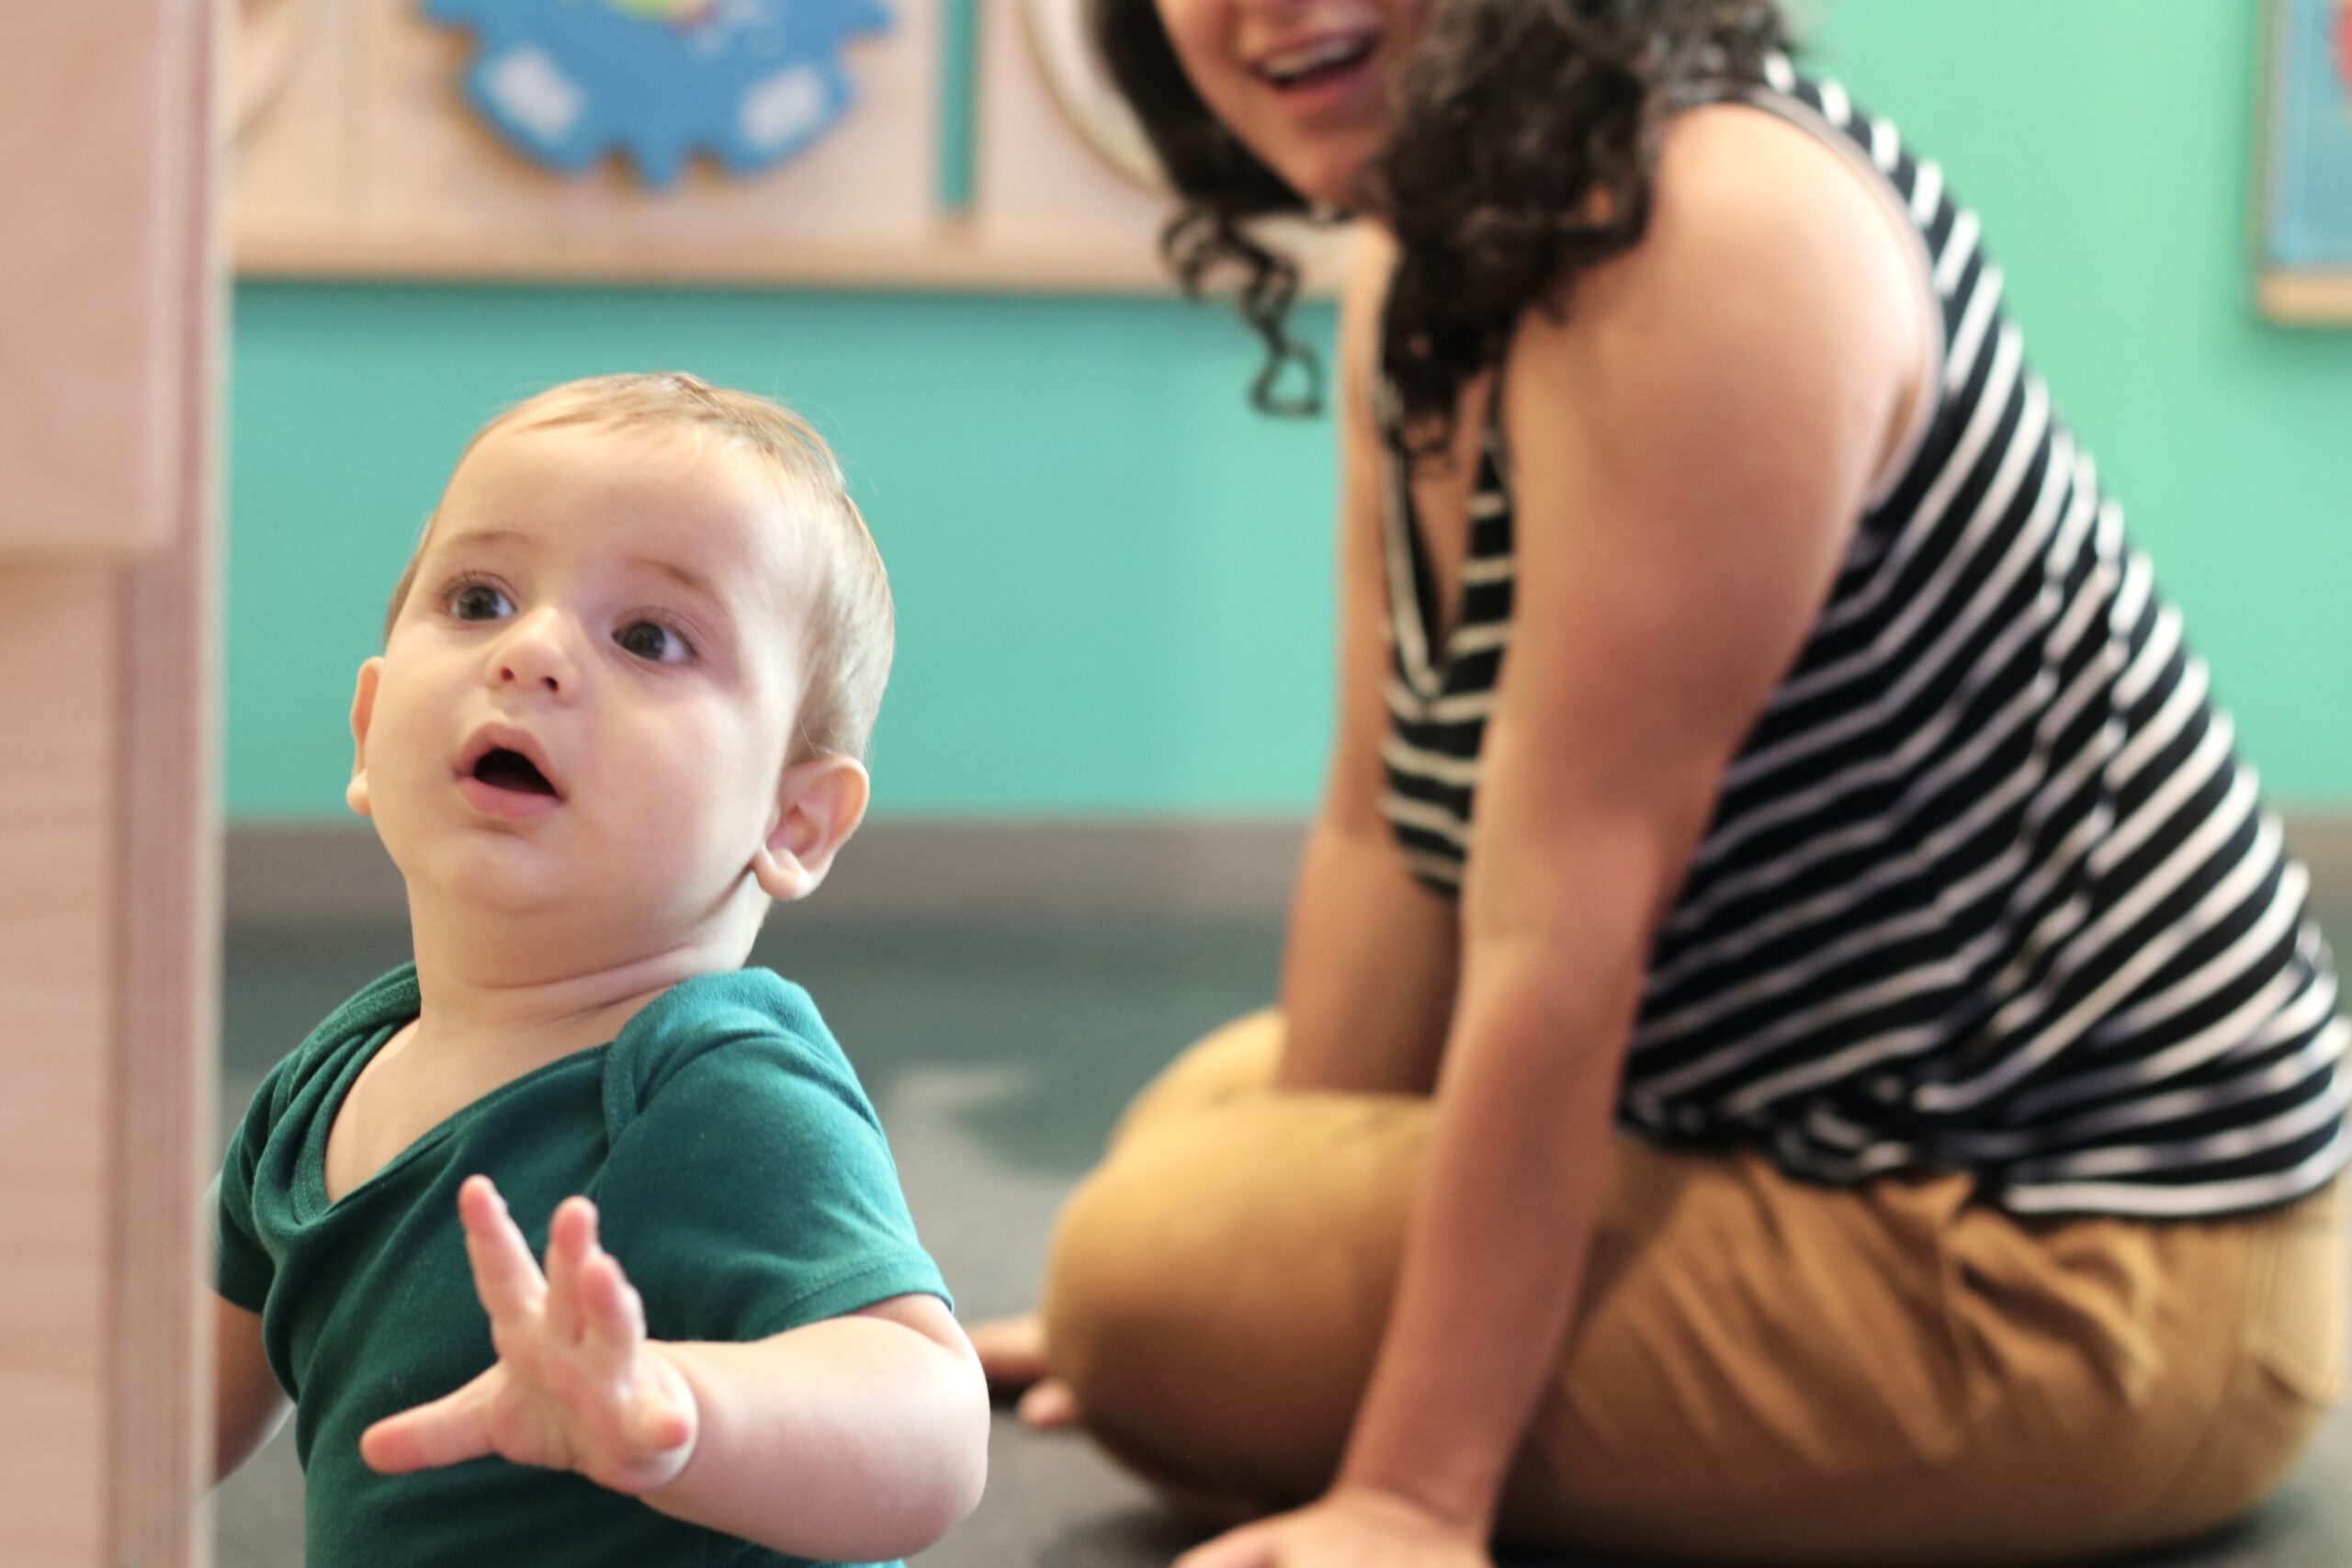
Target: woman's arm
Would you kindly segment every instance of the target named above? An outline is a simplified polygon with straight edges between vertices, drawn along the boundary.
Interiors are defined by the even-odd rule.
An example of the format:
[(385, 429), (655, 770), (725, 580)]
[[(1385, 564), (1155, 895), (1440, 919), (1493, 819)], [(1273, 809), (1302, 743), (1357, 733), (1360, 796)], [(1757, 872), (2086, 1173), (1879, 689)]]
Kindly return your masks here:
[(1468, 1539), (1484, 1539), (1508, 1465), (1566, 1331), (1606, 1172), (1618, 1081), (1652, 941), (1713, 809), (1723, 773), (1816, 618), (1917, 367), (1922, 322), (1911, 267), (1863, 187), (1799, 132), (1740, 108), (1692, 113), (1668, 135), (1649, 234), (1639, 248), (1579, 282), (1572, 316), (1525, 321), (1505, 367), (1504, 405), (1515, 463), (1519, 574), (1512, 644), (1490, 726), (1464, 896), (1463, 986), (1440, 1081), (1433, 1141), (1390, 1324), (1338, 1484), (1408, 1499)]
[(1501, 395), (1513, 466), (1517, 567), (1512, 639), (1487, 730), (1463, 905), (1461, 982), (1437, 1087), (1431, 1141), (1388, 1325), (1332, 1492), (1312, 1507), (1231, 1533), (1184, 1559), (1181, 1568), (1333, 1568), (1365, 1561), (1451, 1566), (1482, 1562), (1502, 1482), (1569, 1325), (1609, 1162), (1617, 1087), (1652, 943), (1714, 807), (1724, 773), (1814, 624), (1917, 369), (1923, 323), (1910, 259), (1859, 181), (1800, 132), (1745, 109), (1695, 110), (1670, 129), (1643, 244), (1578, 279), (1571, 315), (1523, 321), (1505, 367)]
[(214, 1479), (216, 1484), (236, 1470), (274, 1435), (291, 1407), (266, 1361), (260, 1316), (214, 1295), (214, 1404), (215, 1423)]
[(1433, 1084), (1453, 1004), (1457, 933), (1453, 908), (1411, 878), (1378, 808), (1385, 777), (1379, 750), (1388, 721), (1382, 688), (1388, 668), (1382, 526), (1383, 457), (1370, 401), (1378, 320), (1395, 253), (1378, 234), (1365, 234), (1351, 266), (1341, 303), (1339, 387), (1341, 487), (1339, 524), (1339, 715), (1324, 793), (1302, 860), (1286, 941), (1283, 986), (1287, 1037), (1279, 1081), (1283, 1088), (1427, 1093)]

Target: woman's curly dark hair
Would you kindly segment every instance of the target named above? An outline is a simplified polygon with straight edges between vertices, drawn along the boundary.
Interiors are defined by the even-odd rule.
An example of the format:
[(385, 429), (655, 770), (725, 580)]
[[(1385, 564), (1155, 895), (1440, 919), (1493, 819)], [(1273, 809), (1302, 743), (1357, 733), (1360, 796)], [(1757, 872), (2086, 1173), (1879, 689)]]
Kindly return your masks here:
[[(1426, 0), (1420, 34), (1388, 83), (1392, 117), (1388, 143), (1360, 176), (1354, 209), (1381, 215), (1398, 236), (1399, 256), (1382, 332), (1382, 355), (1403, 416), (1388, 436), (1408, 457), (1433, 455), (1449, 446), (1463, 386), (1500, 361), (1517, 320), (1582, 271), (1636, 244), (1646, 228), (1660, 130), (1669, 115), (1736, 84), (1760, 82), (1768, 56), (1788, 45), (1778, 0)], [(1253, 220), (1307, 211), (1304, 200), (1218, 121), (1190, 85), (1151, 0), (1091, 0), (1094, 38), (1114, 82), (1136, 112), (1183, 206), (1162, 235), (1162, 251), (1188, 291), (1197, 294), (1220, 267), (1238, 271), (1240, 312), (1269, 350), (1251, 396), (1268, 412), (1318, 410), (1321, 374), (1312, 351), (1287, 332), (1298, 269), (1250, 233)], [(1305, 375), (1304, 393), (1283, 392), (1286, 369)]]

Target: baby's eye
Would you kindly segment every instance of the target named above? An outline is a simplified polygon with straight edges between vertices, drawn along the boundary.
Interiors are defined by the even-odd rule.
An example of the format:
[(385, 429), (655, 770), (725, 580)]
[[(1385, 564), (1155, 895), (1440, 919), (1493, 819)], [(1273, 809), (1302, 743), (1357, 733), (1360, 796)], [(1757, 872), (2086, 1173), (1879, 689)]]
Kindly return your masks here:
[(513, 612), (514, 606), (504, 592), (492, 585), (481, 582), (459, 584), (449, 595), (448, 604), (451, 615), (461, 621), (484, 621), (499, 618)]
[(683, 637), (671, 627), (655, 621), (639, 620), (625, 625), (615, 635), (615, 641), (628, 653), (648, 662), (663, 663), (685, 662), (693, 651)]

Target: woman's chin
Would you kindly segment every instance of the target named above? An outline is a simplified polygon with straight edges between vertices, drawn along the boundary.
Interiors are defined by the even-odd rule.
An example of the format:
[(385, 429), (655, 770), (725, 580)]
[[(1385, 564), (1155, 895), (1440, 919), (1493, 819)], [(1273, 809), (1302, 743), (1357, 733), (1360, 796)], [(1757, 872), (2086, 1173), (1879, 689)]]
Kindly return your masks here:
[(1300, 150), (1275, 165), (1278, 174), (1311, 209), (1318, 213), (1346, 213), (1355, 207), (1361, 178), (1379, 147), (1376, 141), (1366, 145), (1322, 146)]

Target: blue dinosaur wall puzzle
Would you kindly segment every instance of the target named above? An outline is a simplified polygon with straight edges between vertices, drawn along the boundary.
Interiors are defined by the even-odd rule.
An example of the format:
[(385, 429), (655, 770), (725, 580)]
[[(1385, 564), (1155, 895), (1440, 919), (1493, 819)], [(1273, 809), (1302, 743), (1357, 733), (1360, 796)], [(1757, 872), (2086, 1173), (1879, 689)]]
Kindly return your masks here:
[(673, 185), (690, 157), (707, 153), (733, 175), (752, 175), (797, 156), (833, 129), (853, 107), (856, 93), (842, 57), (850, 40), (888, 32), (892, 17), (880, 0), (422, 0), (429, 21), (472, 32), (478, 46), (463, 78), (466, 94), (478, 111), (518, 151), (556, 172), (577, 173), (616, 151), (627, 155), (644, 185), (658, 189)]

